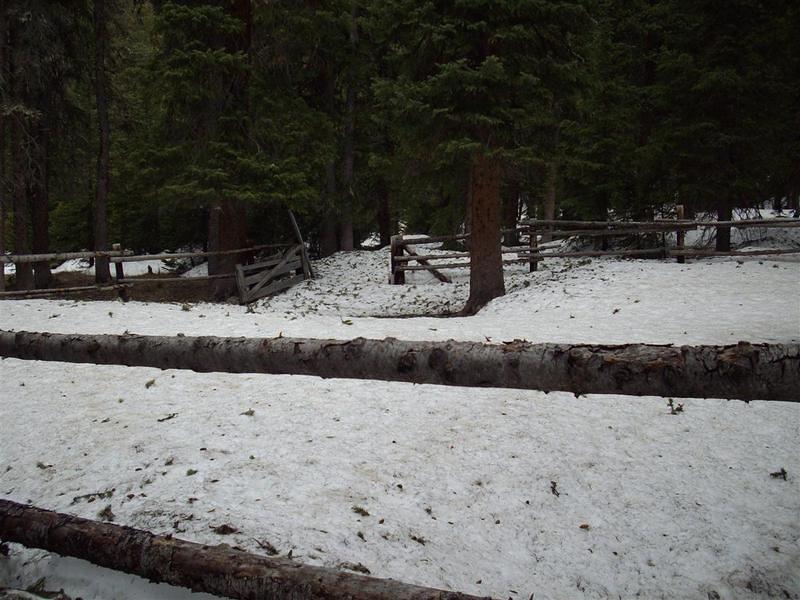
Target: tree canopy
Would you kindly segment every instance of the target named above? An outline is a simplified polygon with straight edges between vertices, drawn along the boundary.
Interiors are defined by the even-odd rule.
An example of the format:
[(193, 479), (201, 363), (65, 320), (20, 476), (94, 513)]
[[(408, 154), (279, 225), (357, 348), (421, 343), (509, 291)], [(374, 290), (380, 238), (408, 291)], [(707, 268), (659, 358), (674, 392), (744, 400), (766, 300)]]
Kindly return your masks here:
[[(608, 213), (646, 218), (682, 202), (693, 211), (708, 210), (721, 214), (769, 201), (796, 206), (800, 193), (800, 49), (796, 34), (800, 11), (792, 0), (633, 0), (389, 0), (377, 3), (349, 0), (253, 3), (249, 0), (92, 0), (37, 2), (6, 1), (0, 21), (0, 250), (77, 250), (116, 241), (139, 251), (214, 244), (215, 213), (239, 224), (225, 235), (240, 242), (271, 242), (289, 234), (283, 209), (293, 208), (317, 251), (325, 254), (376, 239), (385, 245), (398, 230), (442, 234), (475, 229), (483, 217), (511, 224), (520, 214), (604, 218)], [(50, 273), (43, 263), (17, 276), (45, 281)], [(108, 224), (106, 233), (92, 223), (99, 218)]]

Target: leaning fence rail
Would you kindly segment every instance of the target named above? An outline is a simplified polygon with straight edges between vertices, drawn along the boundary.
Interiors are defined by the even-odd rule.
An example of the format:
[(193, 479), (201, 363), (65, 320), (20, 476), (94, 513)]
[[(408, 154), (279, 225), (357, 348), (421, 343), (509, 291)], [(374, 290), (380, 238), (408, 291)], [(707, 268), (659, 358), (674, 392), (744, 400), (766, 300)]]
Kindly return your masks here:
[[(536, 271), (540, 261), (557, 258), (599, 257), (603, 256), (675, 258), (680, 264), (688, 257), (704, 257), (727, 256), (734, 257), (779, 255), (800, 253), (800, 248), (779, 248), (749, 251), (734, 250), (725, 252), (685, 247), (685, 232), (706, 228), (800, 228), (800, 219), (757, 219), (734, 221), (703, 221), (683, 219), (683, 206), (677, 206), (678, 219), (672, 220), (636, 221), (597, 221), (532, 219), (522, 221), (518, 227), (502, 230), (503, 234), (514, 232), (528, 235), (528, 245), (500, 246), (504, 264), (528, 263), (531, 271)], [(407, 238), (401, 235), (392, 237), (390, 251), (390, 284), (404, 284), (406, 272), (428, 271), (442, 281), (451, 281), (442, 270), (470, 267), (470, 252), (466, 250), (433, 254), (419, 251), (417, 246), (450, 241), (469, 241), (470, 233), (423, 238)], [(649, 248), (605, 250), (565, 251), (546, 251), (561, 241), (540, 242), (539, 237), (598, 237), (605, 238), (635, 235), (655, 232), (663, 236), (661, 245)], [(670, 247), (665, 234), (676, 232), (676, 247)], [(453, 263), (453, 259), (466, 259)], [(511, 259), (507, 255), (517, 255)]]

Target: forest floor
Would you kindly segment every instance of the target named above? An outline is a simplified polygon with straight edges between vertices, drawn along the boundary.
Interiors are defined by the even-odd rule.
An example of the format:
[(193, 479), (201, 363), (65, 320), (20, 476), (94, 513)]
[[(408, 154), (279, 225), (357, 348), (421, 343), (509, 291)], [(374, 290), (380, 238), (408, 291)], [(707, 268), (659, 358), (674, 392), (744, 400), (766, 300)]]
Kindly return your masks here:
[[(0, 497), (91, 518), (112, 514), (116, 522), (206, 543), (227, 543), (260, 553), (264, 541), (301, 562), (338, 567), (362, 565), (375, 576), (499, 598), (800, 598), (800, 403), (680, 399), (684, 410), (672, 415), (667, 399), (447, 387), (292, 376), (244, 375), (7, 360), (0, 361)], [(713, 259), (680, 264), (653, 260), (554, 260), (532, 275), (523, 266), (506, 271), (507, 293), (472, 318), (395, 317), (449, 312), (460, 307), (468, 292), (468, 271), (453, 271), (455, 283), (446, 285), (419, 273), (405, 286), (388, 286), (388, 253), (381, 251), (344, 253), (315, 263), (317, 277), (249, 309), (236, 305), (54, 300), (0, 302), (1, 329), (66, 332), (354, 338), (455, 339), (500, 342), (517, 338), (548, 342), (709, 344), (800, 341), (800, 262), (795, 258)], [(189, 598), (182, 591), (14, 545), (9, 558), (0, 558), (0, 584), (23, 588), (45, 577), (45, 587), (85, 598)], [(228, 535), (214, 533), (224, 523), (238, 530)], [(788, 478), (772, 477), (783, 468)]]

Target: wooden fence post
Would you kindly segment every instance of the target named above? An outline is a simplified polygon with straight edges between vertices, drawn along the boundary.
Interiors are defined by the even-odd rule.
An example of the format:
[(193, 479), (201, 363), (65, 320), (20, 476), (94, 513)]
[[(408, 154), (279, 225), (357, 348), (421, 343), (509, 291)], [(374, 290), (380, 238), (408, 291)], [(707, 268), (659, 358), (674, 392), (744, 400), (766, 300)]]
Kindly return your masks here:
[[(119, 285), (124, 278), (124, 270), (122, 262), (114, 262), (116, 283)], [(118, 288), (119, 298), (124, 302), (129, 301), (128, 286), (122, 286)], [(121, 251), (121, 244), (117, 243), (112, 244), (112, 250), (117, 251)]]
[(529, 241), (529, 245), (531, 256), (529, 263), (529, 272), (534, 272), (538, 270), (538, 260), (532, 256), (538, 252), (538, 234), (533, 226), (528, 226)]
[(314, 276), (308, 256), (306, 246), (292, 210), (288, 211), (291, 224), (297, 241), (300, 246), (301, 260), (301, 267), (302, 273), (305, 279), (310, 279)]
[(390, 244), (390, 284), (405, 284), (405, 272), (397, 270), (399, 265), (394, 258), (402, 256), (404, 244), (403, 243), (402, 235), (396, 235), (391, 237)]
[[(124, 277), (124, 271), (122, 262), (115, 262), (115, 276), (118, 284)], [(121, 244), (117, 243), (112, 244), (112, 250), (117, 251), (121, 251)]]
[[(677, 238), (676, 245), (676, 250), (683, 252), (685, 245), (685, 231), (682, 229), (678, 229), (676, 237)], [(678, 221), (684, 220), (684, 206), (681, 204), (676, 206), (676, 216)], [(677, 256), (677, 263), (681, 264), (685, 264), (685, 257), (682, 253)]]

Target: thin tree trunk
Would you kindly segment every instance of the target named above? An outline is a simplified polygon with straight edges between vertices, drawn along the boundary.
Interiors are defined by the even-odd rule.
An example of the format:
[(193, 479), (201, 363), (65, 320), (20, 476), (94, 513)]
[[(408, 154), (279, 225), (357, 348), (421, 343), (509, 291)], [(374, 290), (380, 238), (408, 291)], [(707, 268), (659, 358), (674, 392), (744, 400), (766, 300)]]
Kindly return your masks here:
[[(108, 103), (108, 91), (106, 67), (106, 59), (108, 52), (107, 6), (105, 0), (94, 0), (95, 53), (95, 92), (99, 134), (99, 146), (96, 171), (97, 169), (96, 193), (94, 206), (93, 225), (94, 249), (99, 251), (108, 250), (108, 227), (107, 208), (110, 185), (110, 125)], [(97, 283), (105, 283), (111, 280), (109, 261), (107, 257), (97, 257), (95, 263), (95, 275)]]
[[(326, 210), (324, 214), (320, 242), (320, 254), (324, 257), (332, 255), (339, 250), (337, 207), (338, 200), (337, 196), (336, 159), (332, 157), (326, 165), (326, 195), (324, 203)], [(325, 87), (326, 108), (331, 119), (335, 119), (335, 97), (336, 89), (333, 68), (330, 64), (326, 64), (324, 77)]]
[[(30, 167), (27, 189), (30, 199), (30, 205), (33, 210), (33, 242), (32, 246), (34, 254), (45, 254), (49, 252), (49, 199), (47, 167), (48, 169), (47, 133), (41, 125), (37, 130), (34, 152), (35, 161)], [(33, 262), (35, 287), (40, 289), (49, 287), (52, 277), (49, 261)]]
[(512, 180), (509, 184), (505, 194), (502, 199), (503, 208), (502, 225), (503, 229), (510, 230), (503, 234), (503, 243), (507, 246), (515, 246), (519, 245), (519, 234), (516, 230), (519, 208), (519, 201), (520, 189), (518, 181)]
[[(20, 112), (16, 111), (11, 120), (10, 147), (16, 151), (10, 153), (12, 184), (11, 182), (14, 240), (14, 251), (19, 254), (27, 254), (31, 253), (30, 236), (30, 211), (26, 186), (26, 172), (29, 167), (30, 146)], [(12, 25), (8, 34), (8, 43), (9, 79), (7, 89), (12, 90), (14, 102), (22, 104), (26, 101), (23, 94), (22, 75), (17, 64), (16, 39), (15, 32)], [(15, 275), (16, 289), (34, 289), (33, 266), (28, 263), (16, 265)]]
[(346, 251), (354, 250), (353, 222), (354, 186), (355, 132), (356, 94), (355, 67), (355, 56), (358, 44), (357, 11), (357, 3), (352, 1), (350, 20), (350, 48), (352, 56), (348, 69), (345, 114), (343, 163), (342, 172), (343, 200), (341, 208), (340, 227), (340, 249)]
[(244, 338), (89, 335), (0, 331), (0, 356), (24, 359), (135, 366), (214, 372), (287, 374), (478, 387), (492, 387), (590, 393), (701, 398), (705, 397), (800, 402), (800, 344), (751, 344), (743, 342), (727, 346), (666, 346), (635, 344), (615, 346), (597, 345), (535, 344), (519, 341), (496, 345), (473, 342), (411, 342), (388, 338), (384, 340), (355, 339), (351, 341), (297, 338)]
[(162, 582), (228, 598), (247, 600), (258, 598), (277, 600), (329, 600), (336, 598), (361, 600), (478, 600), (474, 596), (406, 584), (389, 579), (382, 579), (321, 567), (305, 565), (287, 558), (259, 556), (225, 545), (209, 546), (108, 523), (102, 523), (20, 504), (7, 500), (0, 500), (0, 539), (85, 560), (104, 567), (140, 576), (154, 582)]
[[(556, 162), (552, 162), (547, 165), (546, 187), (543, 205), (544, 220), (554, 220), (556, 212), (557, 184), (558, 170)], [(547, 242), (552, 241), (552, 236), (549, 232), (549, 227), (542, 235), (542, 242)]]
[[(716, 251), (723, 252), (729, 252), (731, 249), (731, 227), (716, 227)], [(731, 221), (733, 213), (732, 208), (732, 202), (728, 200), (718, 202), (716, 211), (718, 221)]]
[(468, 315), (476, 313), (491, 300), (505, 294), (500, 237), (502, 208), (500, 195), (501, 177), (501, 167), (498, 161), (483, 154), (474, 156), (470, 174), (470, 234), (470, 294), (463, 313)]
[(339, 246), (337, 232), (337, 225), (336, 212), (334, 208), (336, 195), (336, 178), (335, 163), (332, 159), (326, 166), (326, 203), (330, 206), (323, 218), (322, 228), (320, 242), (320, 253), (322, 257), (330, 256), (339, 250)]
[[(0, 110), (0, 254), (5, 254), (6, 200), (7, 183), (6, 178), (6, 130), (7, 116)], [(6, 51), (7, 39), (7, 18), (5, 10), (0, 10), (0, 78), (3, 82), (8, 83), (7, 55)], [(5, 275), (5, 264), (2, 264), (0, 274), (0, 293), (6, 289)], [(0, 103), (7, 104), (7, 86), (4, 85), (0, 92)]]
[(382, 247), (389, 245), (391, 241), (391, 237), (393, 233), (393, 227), (388, 186), (383, 176), (379, 176), (376, 188), (376, 218), (378, 226), (380, 245)]
[[(31, 247), (29, 230), (30, 226), (30, 219), (29, 200), (25, 184), (24, 163), (25, 158), (17, 157), (13, 162), (15, 171), (14, 176), (14, 193), (13, 197), (14, 225), (14, 248), (16, 253), (23, 254), (31, 254)], [(34, 288), (33, 268), (32, 263), (22, 263), (16, 265), (16, 288), (29, 290)], [(12, 143), (16, 148), (16, 141), (20, 139), (17, 135)], [(13, 121), (18, 121), (19, 117), (15, 117)]]

